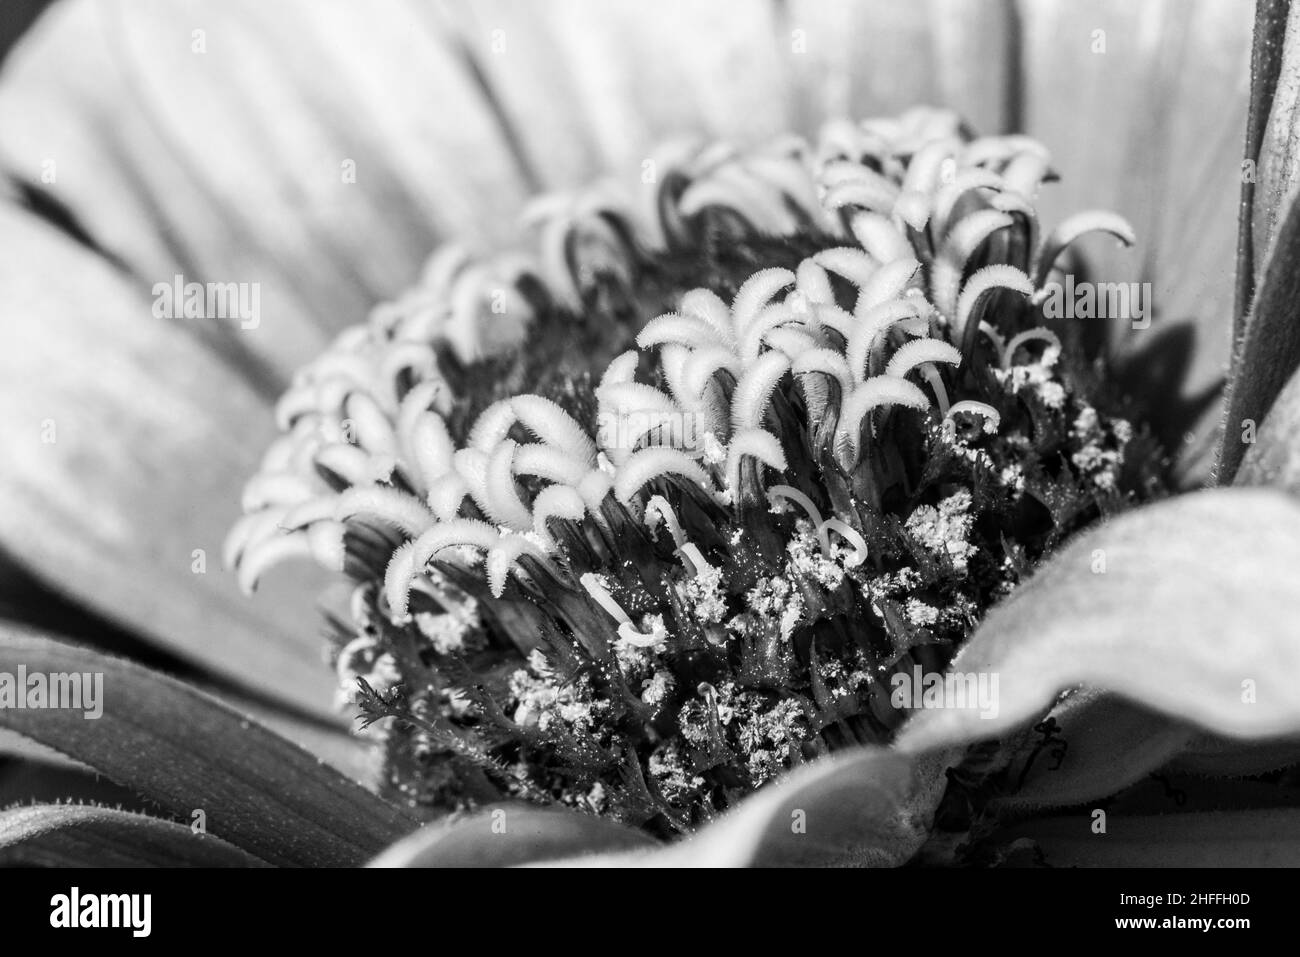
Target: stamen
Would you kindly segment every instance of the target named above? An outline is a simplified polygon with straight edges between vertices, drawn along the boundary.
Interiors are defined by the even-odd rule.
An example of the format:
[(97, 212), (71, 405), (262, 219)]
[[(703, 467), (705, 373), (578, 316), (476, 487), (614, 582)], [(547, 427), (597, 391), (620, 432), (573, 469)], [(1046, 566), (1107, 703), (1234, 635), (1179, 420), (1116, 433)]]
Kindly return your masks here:
[(683, 366), (682, 373), (683, 389), (693, 398), (698, 399), (705, 391), (718, 372), (725, 370), (738, 380), (743, 373), (743, 366), (734, 353), (728, 348), (716, 346), (707, 346), (700, 349), (693, 350)]
[(854, 215), (851, 221), (851, 230), (855, 238), (872, 257), (882, 263), (889, 263), (901, 259), (915, 259), (914, 251), (906, 238), (889, 219), (877, 213), (859, 212)]
[(409, 460), (413, 462), (425, 489), (431, 489), (434, 484), (451, 470), (455, 447), (442, 416), (434, 412), (422, 412), (404, 433)]
[(511, 406), (520, 423), (541, 441), (560, 450), (574, 459), (591, 467), (595, 466), (596, 447), (591, 438), (578, 422), (553, 401), (536, 395), (521, 395), (511, 400)]
[(396, 489), (376, 486), (350, 488), (339, 496), (334, 512), (334, 518), (342, 523), (359, 516), (380, 521), (409, 536), (415, 537), (427, 530), (436, 519), (426, 506), (409, 494)]
[(674, 511), (666, 499), (660, 495), (653, 495), (647, 500), (643, 520), (647, 527), (653, 532), (660, 521), (667, 527), (676, 547), (680, 549), (687, 544), (687, 539)]
[(739, 382), (732, 400), (732, 428), (736, 431), (761, 427), (773, 394), (778, 383), (791, 367), (790, 359), (780, 352), (767, 352), (757, 359), (748, 369)]
[(425, 383), (440, 389), (445, 385), (440, 379), (435, 353), (423, 342), (400, 342), (393, 345), (382, 361), (379, 378), (388, 388), (385, 398), (387, 406), (394, 408), (399, 407), (399, 395), (397, 384), (400, 379), (409, 375), (416, 381), (433, 380)]
[(548, 519), (557, 518), (575, 522), (581, 522), (588, 508), (581, 495), (572, 485), (556, 484), (547, 487), (538, 493), (533, 503), (533, 531), (547, 544), (548, 548), (553, 548), (555, 544), (547, 525)]
[(796, 270), (796, 292), (803, 296), (806, 303), (834, 303), (834, 295), (827, 272), (812, 259), (803, 259)]
[(537, 443), (528, 443), (517, 447), (514, 454), (513, 467), (514, 475), (528, 475), (544, 478), (551, 482), (576, 486), (595, 465), (595, 454), (592, 455), (590, 465), (578, 460), (558, 449)]
[(599, 575), (589, 572), (581, 575), (579, 579), (580, 583), (597, 604), (621, 625), (632, 625), (631, 619), (618, 603), (612, 598)]
[(586, 504), (588, 510), (600, 525), (606, 525), (601, 510), (601, 504), (614, 488), (614, 479), (608, 474), (602, 471), (592, 471), (578, 484), (578, 491)]
[(860, 288), (867, 284), (879, 267), (877, 263), (862, 248), (842, 247), (819, 251), (812, 258), (814, 263), (842, 277)]
[(470, 431), (467, 442), (467, 448), (487, 453), (496, 447), (506, 436), (516, 423), (517, 418), (512, 399), (502, 399), (492, 404), (479, 415)]
[(430, 484), (426, 500), (432, 511), (440, 521), (446, 522), (456, 517), (465, 498), (470, 495), (469, 485), (458, 472), (450, 471)]
[(675, 313), (668, 313), (651, 320), (638, 335), (636, 341), (639, 348), (647, 350), (666, 343), (676, 343), (695, 348), (711, 344), (724, 346), (728, 343), (704, 320)]
[(961, 354), (952, 346), (943, 340), (923, 338), (906, 343), (896, 351), (886, 366), (885, 375), (902, 378), (920, 365), (930, 363), (943, 363), (955, 366), (961, 364)]
[(788, 467), (785, 454), (778, 439), (769, 432), (760, 428), (748, 428), (736, 432), (728, 446), (726, 468), (728, 489), (735, 495), (739, 493), (741, 465), (745, 457), (753, 457), (775, 471), (784, 472)]
[(1001, 190), (1004, 186), (1002, 178), (989, 170), (978, 168), (970, 168), (958, 173), (950, 182), (943, 185), (936, 193), (934, 204), (934, 227), (937, 235), (946, 235), (949, 229), (952, 213), (958, 202), (968, 193), (981, 189)]
[(810, 317), (813, 321), (809, 323), (810, 328), (821, 326), (829, 327), (839, 334), (846, 341), (850, 338), (857, 322), (853, 315), (833, 303), (815, 303), (810, 305)]
[(819, 348), (803, 352), (794, 360), (791, 371), (797, 377), (815, 374), (821, 374), (835, 379), (839, 386), (841, 397), (846, 397), (853, 388), (852, 372), (843, 355), (833, 349)]
[[(871, 378), (860, 384), (843, 404), (837, 434), (843, 438), (854, 459), (858, 456), (858, 438), (861, 432), (864, 419), (874, 409), (887, 406), (900, 406), (920, 411), (928, 410), (931, 404), (919, 388), (906, 380), (884, 375)], [(851, 467), (851, 463), (844, 463), (847, 467)]]
[(348, 485), (363, 485), (386, 479), (383, 469), (388, 463), (379, 463), (356, 446), (343, 443), (332, 443), (321, 447), (314, 457), (315, 464), (337, 475)]
[(814, 222), (823, 225), (827, 217), (819, 201), (815, 187), (807, 174), (806, 162), (801, 151), (774, 156), (756, 155), (749, 158), (745, 164), (748, 171), (756, 178), (772, 185), (790, 202), (794, 203), (804, 215)]
[(1044, 352), (1042, 359), (1043, 365), (1052, 366), (1063, 349), (1059, 337), (1052, 331), (1044, 327), (1037, 327), (1018, 334), (1009, 341), (1002, 355), (1002, 369), (1011, 369), (1016, 352), (1021, 346), (1034, 341), (1041, 341), (1047, 344), (1047, 348)]
[(385, 570), (384, 593), (390, 615), (395, 622), (403, 622), (409, 618), (409, 597), (413, 580), (419, 570), (415, 561), (415, 541), (408, 541), (395, 550)]
[(1050, 171), (1048, 158), (1044, 152), (1032, 151), (1024, 151), (1015, 156), (1007, 165), (1002, 174), (1008, 189), (1019, 193), (1031, 202), (1036, 198), (1041, 184), (1048, 176)]
[(501, 536), (497, 529), (482, 521), (459, 518), (441, 522), (414, 540), (412, 552), (412, 566), (416, 573), (421, 573), (435, 557), (445, 550), (455, 548), (469, 548), (485, 552), (494, 547)]
[(520, 498), (515, 483), (513, 465), (517, 443), (508, 439), (501, 442), (488, 458), (484, 474), (483, 499), (481, 505), (488, 517), (498, 524), (519, 531), (531, 529), (533, 521), (531, 511)]
[(610, 363), (599, 382), (598, 392), (609, 386), (633, 381), (640, 358), (639, 352), (631, 350), (621, 354)]
[(992, 164), (1001, 165), (1019, 154), (1032, 153), (1040, 156), (1045, 163), (1050, 158), (1047, 150), (1041, 143), (1031, 137), (1016, 134), (997, 136), (985, 136), (965, 145), (963, 152), (963, 162), (970, 165), (980, 166)]
[(1070, 216), (1061, 222), (1044, 241), (1035, 260), (1033, 269), (1034, 287), (1040, 291), (1038, 296), (1042, 296), (1049, 274), (1062, 253), (1081, 236), (1096, 231), (1111, 233), (1124, 247), (1130, 247), (1136, 243), (1136, 236), (1131, 226), (1122, 216), (1106, 211), (1089, 211)]
[[(798, 489), (788, 485), (777, 485), (768, 489), (768, 499), (775, 509), (779, 499), (784, 499), (800, 507), (805, 513), (815, 528), (819, 530), (823, 528), (824, 522), (820, 511), (809, 497)], [(825, 550), (826, 542), (823, 538), (823, 550)]]
[(688, 571), (694, 578), (711, 571), (712, 567), (704, 558), (698, 547), (694, 543), (686, 542), (677, 550), (684, 560)]
[(519, 558), (526, 554), (544, 563), (546, 559), (545, 555), (537, 545), (524, 535), (516, 533), (501, 535), (497, 544), (488, 551), (485, 561), (485, 566), (490, 593), (497, 599), (503, 596), (508, 574), (525, 575), (517, 563)]
[(817, 348), (817, 341), (809, 334), (800, 330), (785, 326), (771, 330), (764, 338), (770, 347), (783, 353), (792, 361), (805, 352)]
[(641, 489), (650, 482), (668, 475), (676, 475), (692, 482), (707, 492), (712, 493), (712, 482), (702, 467), (693, 459), (680, 450), (658, 447), (645, 449), (634, 453), (619, 467), (613, 493), (621, 503), (630, 504)]
[(733, 329), (736, 335), (741, 334), (750, 321), (783, 289), (794, 284), (795, 274), (788, 269), (780, 268), (770, 268), (758, 271), (749, 277), (741, 286), (735, 296), (731, 311)]
[(870, 308), (860, 315), (847, 344), (847, 359), (849, 368), (858, 381), (865, 381), (871, 374), (868, 360), (878, 353), (877, 344), (882, 342), (887, 331), (896, 324), (911, 319), (917, 318), (919, 314), (917, 304), (909, 299), (895, 299)]
[(652, 633), (647, 634), (637, 631), (631, 623), (626, 623), (619, 626), (618, 631), (618, 644), (630, 646), (640, 649), (647, 649), (662, 646), (667, 636), (666, 631), (657, 629)]
[(932, 286), (937, 307), (946, 315), (952, 315), (957, 307), (961, 278), (975, 252), (997, 231), (1011, 227), (1015, 223), (1010, 215), (994, 210), (981, 210), (964, 218), (953, 227), (945, 241), (943, 251), (935, 264)]
[(973, 274), (963, 287), (957, 305), (953, 327), (955, 340), (962, 343), (961, 352), (966, 356), (970, 355), (974, 342), (974, 333), (978, 331), (978, 324), (972, 325), (970, 321), (976, 307), (989, 293), (1006, 288), (1028, 298), (1033, 294), (1033, 288), (1028, 277), (1020, 270), (1010, 265), (989, 265)]
[(597, 389), (597, 397), (603, 409), (620, 417), (645, 416), (651, 414), (674, 415), (681, 410), (671, 399), (657, 388), (637, 382), (618, 382)]
[(710, 290), (699, 288), (684, 293), (679, 310), (683, 315), (697, 316), (705, 320), (727, 344), (734, 345), (736, 333), (729, 308), (718, 295)]
[(317, 491), (312, 484), (303, 477), (288, 473), (260, 473), (250, 480), (245, 487), (241, 500), (241, 507), (246, 511), (253, 511), (267, 506), (278, 505), (294, 505), (313, 497)]
[(954, 404), (949, 410), (946, 417), (946, 421), (955, 422), (958, 415), (977, 415), (983, 419), (982, 430), (990, 434), (995, 434), (1000, 426), (1001, 418), (1000, 413), (990, 405), (976, 400), (963, 400)]
[(801, 312), (791, 304), (781, 303), (766, 307), (747, 325), (741, 335), (737, 351), (744, 363), (752, 363), (762, 351), (762, 343), (769, 333), (787, 324), (803, 322), (807, 316), (807, 312)]
[(345, 566), (345, 541), (346, 528), (341, 522), (321, 521), (312, 524), (306, 531), (311, 554), (318, 564), (326, 570), (343, 573)]
[(222, 549), (222, 557), (223, 567), (230, 570), (236, 569), (246, 549), (268, 537), (275, 535), (283, 518), (288, 510), (282, 507), (273, 507), (245, 514), (238, 519), (224, 539)]
[(903, 179), (902, 187), (905, 192), (910, 191), (929, 196), (933, 194), (939, 184), (941, 172), (946, 164), (961, 150), (963, 144), (955, 137), (943, 137), (927, 143), (912, 156)]
[(907, 287), (920, 268), (920, 263), (911, 254), (886, 263), (881, 267), (862, 288), (855, 309), (855, 314), (860, 316), (872, 309), (899, 297)]
[(790, 235), (798, 230), (798, 222), (785, 206), (783, 197), (777, 191), (764, 187), (735, 167), (728, 165), (693, 183), (682, 196), (679, 205), (680, 211), (688, 216), (698, 215), (710, 206), (734, 210), (740, 213), (760, 231), (776, 235)]
[(315, 550), (306, 531), (299, 531), (265, 538), (245, 548), (240, 555), (237, 567), (237, 582), (242, 592), (250, 596), (255, 590), (259, 580), (270, 568), (292, 558), (315, 558)]
[(833, 531), (838, 534), (854, 548), (853, 554), (844, 560), (845, 567), (855, 567), (863, 563), (868, 556), (868, 548), (865, 540), (860, 533), (846, 522), (836, 516), (824, 521), (817, 527), (822, 540), (822, 550), (824, 555), (829, 558), (830, 554), (828, 532)]
[(978, 325), (979, 332), (986, 336), (994, 348), (996, 354), (1000, 357), (1005, 348), (1005, 339), (987, 321), (981, 321)]

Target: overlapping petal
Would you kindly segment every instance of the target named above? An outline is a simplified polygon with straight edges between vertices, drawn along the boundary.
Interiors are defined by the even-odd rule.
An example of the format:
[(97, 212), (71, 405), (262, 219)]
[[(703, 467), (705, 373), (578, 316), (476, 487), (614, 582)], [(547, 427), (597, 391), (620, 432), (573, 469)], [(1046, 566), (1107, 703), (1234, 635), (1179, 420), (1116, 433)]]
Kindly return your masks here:
[(571, 810), (491, 809), (447, 828), (433, 825), (397, 844), (374, 862), (375, 866), (488, 866), (538, 864), (557, 866), (739, 867), (756, 866), (898, 866), (911, 857), (924, 842), (946, 781), (944, 770), (951, 755), (933, 755), (918, 761), (883, 749), (864, 749), (844, 755), (824, 758), (759, 791), (734, 810), (687, 839), (657, 848), (634, 831)]
[(999, 676), (998, 715), (986, 719), (973, 709), (927, 710), (915, 714), (898, 739), (904, 749), (923, 749), (997, 736), (1043, 714), (1061, 691), (1083, 685), (1099, 688), (1151, 710), (1224, 735), (1243, 738), (1266, 738), (1300, 733), (1300, 702), (1293, 690), (1300, 677), (1300, 648), (1294, 640), (1293, 622), (1300, 611), (1300, 583), (1278, 571), (1300, 563), (1300, 506), (1284, 494), (1262, 490), (1222, 490), (1199, 492), (1128, 513), (1074, 540), (988, 616), (952, 664), (952, 671)]

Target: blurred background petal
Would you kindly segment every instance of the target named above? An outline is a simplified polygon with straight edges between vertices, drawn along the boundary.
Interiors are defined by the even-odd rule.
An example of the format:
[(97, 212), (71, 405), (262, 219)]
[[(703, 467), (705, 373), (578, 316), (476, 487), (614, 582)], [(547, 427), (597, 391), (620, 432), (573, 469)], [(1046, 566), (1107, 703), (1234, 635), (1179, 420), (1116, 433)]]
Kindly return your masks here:
[(805, 41), (805, 49), (791, 57), (796, 90), (795, 101), (803, 130), (811, 133), (825, 117), (861, 117), (896, 114), (916, 105), (930, 104), (954, 108), (981, 133), (1007, 132), (1015, 122), (1014, 109), (1018, 96), (1019, 33), (1012, 0), (919, 0), (902, 4), (890, 0), (794, 0), (774, 6), (787, 10), (783, 24), (792, 42)]
[(255, 600), (242, 596), (221, 563), (221, 542), (237, 508), (237, 491), (275, 431), (267, 405), (250, 387), (177, 322), (154, 318), (148, 301), (106, 261), (29, 212), (0, 204), (0, 299), (6, 306), (0, 330), (0, 444), (7, 458), (0, 476), (0, 542), (60, 593), (87, 601), (112, 620), (217, 673), (266, 695), (324, 712), (331, 700), (331, 676), (321, 663), (317, 629), (306, 616), (321, 578), (305, 566), (285, 569), (272, 576)]
[[(1129, 381), (1135, 392), (1147, 388), (1167, 444), (1176, 445), (1193, 433), (1182, 454), (1185, 485), (1208, 480), (1221, 406), (1190, 402), (1223, 380), (1230, 355), (1237, 225), (1249, 88), (1253, 4), (1231, 0), (1095, 0), (1022, 0), (1024, 128), (1049, 148), (1062, 182), (1044, 188), (1041, 207), (1048, 228), (1069, 212), (1085, 208), (1111, 208), (1128, 218), (1140, 240), (1135, 249), (1119, 250), (1104, 242), (1089, 247), (1090, 274), (1106, 281), (1152, 282), (1156, 319), (1148, 330), (1136, 331), (1125, 322), (1111, 322), (1109, 331), (1119, 352), (1129, 358)], [(1171, 363), (1178, 367), (1180, 382), (1158, 375)]]
[(528, 190), (511, 150), (472, 72), (414, 2), (384, 0), (374, 7), (334, 1), (277, 3), (146, 0), (73, 1), (55, 5), (9, 58), (0, 87), (0, 161), (9, 177), (44, 203), (66, 211), (145, 288), (181, 272), (190, 280), (259, 282), (265, 322), (245, 334), (220, 323), (194, 324), (200, 333), (270, 388), (319, 351), (330, 331), (360, 319), (370, 304), (409, 283), (436, 241), (451, 235), (499, 239)]

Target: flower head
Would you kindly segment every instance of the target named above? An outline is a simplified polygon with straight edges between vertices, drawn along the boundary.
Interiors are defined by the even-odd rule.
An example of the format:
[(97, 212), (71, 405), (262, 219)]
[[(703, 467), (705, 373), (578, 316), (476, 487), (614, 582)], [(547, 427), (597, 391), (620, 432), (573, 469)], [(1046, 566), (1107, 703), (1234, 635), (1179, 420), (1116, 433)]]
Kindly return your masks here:
[[(274, 561), (307, 554), (356, 583), (349, 614), (331, 621), (340, 669), (368, 723), (388, 716), (389, 785), (414, 801), (454, 809), (509, 795), (571, 805), (666, 833), (693, 829), (789, 768), (851, 745), (888, 742), (906, 713), (888, 706), (892, 675), (942, 668), (993, 602), (1066, 535), (1159, 491), (1159, 452), (1074, 336), (1067, 343), (1043, 324), (1042, 291), (1081, 234), (1099, 229), (1131, 243), (1123, 220), (1103, 213), (1072, 217), (1041, 239), (1035, 197), (1052, 172), (1046, 149), (1027, 137), (971, 137), (953, 113), (919, 108), (896, 118), (830, 124), (813, 145), (791, 137), (749, 152), (714, 146), (682, 155), (638, 198), (608, 189), (536, 202), (524, 219), (536, 240), (526, 251), (474, 257), (455, 245), (436, 252), (415, 291), (377, 309), (299, 374), (277, 407), (283, 433), (250, 483), (226, 552), (248, 587)], [(369, 672), (351, 665), (360, 641)]]

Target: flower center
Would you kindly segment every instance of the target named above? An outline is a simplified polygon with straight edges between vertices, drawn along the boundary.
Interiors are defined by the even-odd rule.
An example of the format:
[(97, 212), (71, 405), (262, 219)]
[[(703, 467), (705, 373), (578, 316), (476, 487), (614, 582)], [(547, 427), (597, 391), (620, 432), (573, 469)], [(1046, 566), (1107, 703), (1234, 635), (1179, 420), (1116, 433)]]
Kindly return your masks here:
[(539, 202), (526, 218), (536, 238), (528, 252), (478, 258), (452, 246), (435, 254), (418, 288), (375, 311), (297, 377), (277, 409), (284, 433), (249, 486), (226, 552), (248, 588), (273, 562), (308, 554), (354, 581), (351, 604), (329, 618), (341, 687), (385, 745), (387, 787), (416, 804), (447, 811), (508, 797), (567, 804), (667, 834), (693, 829), (788, 768), (847, 745), (888, 742), (910, 708), (890, 693), (896, 676), (941, 670), (988, 610), (1068, 534), (1160, 490), (1164, 460), (1088, 351), (1083, 327), (1045, 320), (1041, 303), (1079, 234), (1100, 229), (1131, 243), (1127, 225), (1108, 213), (1073, 216), (1040, 242), (1034, 198), (1051, 171), (1045, 149), (1023, 136), (968, 138), (951, 114), (921, 109), (894, 119), (829, 125), (814, 148), (794, 138), (746, 153), (718, 146), (665, 156), (639, 197), (609, 187)]

